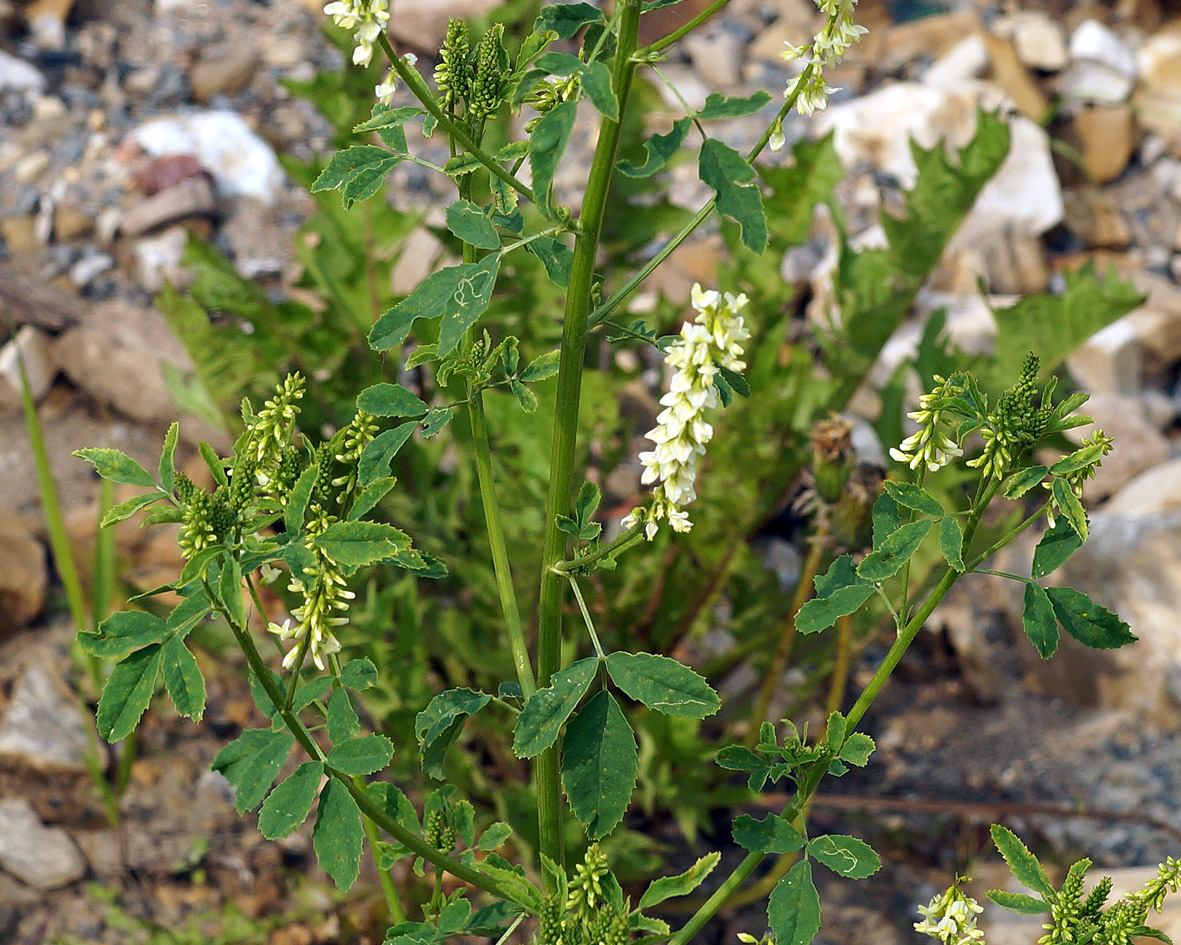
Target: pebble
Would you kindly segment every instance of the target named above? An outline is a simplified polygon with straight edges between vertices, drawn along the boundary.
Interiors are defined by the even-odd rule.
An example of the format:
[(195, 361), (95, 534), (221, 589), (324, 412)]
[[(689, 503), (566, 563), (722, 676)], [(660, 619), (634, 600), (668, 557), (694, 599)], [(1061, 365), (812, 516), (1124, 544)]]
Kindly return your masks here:
[(64, 829), (45, 827), (29, 802), (23, 798), (0, 799), (0, 866), (26, 884), (42, 890), (59, 888), (85, 877), (87, 870), (85, 859)]
[(1118, 73), (1134, 78), (1137, 74), (1136, 54), (1117, 34), (1097, 20), (1089, 19), (1078, 26), (1071, 36), (1069, 46), (1070, 55), (1076, 60), (1083, 60), (1104, 65)]
[(1050, 72), (1060, 71), (1069, 63), (1069, 56), (1061, 26), (1042, 11), (1027, 11), (1012, 16), (1010, 27), (1015, 48), (1020, 61), (1029, 68)]
[[(49, 350), (48, 336), (34, 325), (25, 325), (8, 341), (0, 349), (0, 414), (16, 412), (21, 408), (21, 377), (18, 353), (23, 364), (30, 391), (35, 402), (39, 402), (48, 391), (56, 372)], [(32, 611), (37, 613), (38, 607)]]
[(39, 150), (31, 153), (20, 159), (13, 168), (13, 176), (18, 184), (29, 184), (36, 180), (50, 167), (51, 161), (49, 151)]
[(199, 102), (207, 102), (215, 95), (237, 92), (248, 84), (256, 71), (259, 61), (256, 49), (243, 47), (212, 49), (190, 70), (189, 77), (195, 99)]
[(85, 771), (88, 742), (85, 720), (75, 698), (67, 690), (67, 685), (53, 669), (41, 662), (34, 662), (28, 668), (17, 684), (0, 726), (0, 755), (13, 756), (38, 770), (55, 769)]
[(1133, 152), (1135, 131), (1132, 110), (1125, 105), (1115, 106), (1083, 108), (1076, 112), (1072, 120), (1074, 130), (1079, 139), (1084, 167), (1091, 178), (1098, 183), (1107, 183), (1119, 177), (1127, 166)]
[(211, 216), (215, 210), (215, 201), (212, 187), (206, 175), (200, 175), (187, 178), (143, 200), (126, 213), (122, 222), (122, 230), (126, 235), (139, 236), (164, 226), (196, 216)]
[(115, 262), (111, 257), (105, 254), (95, 253), (83, 257), (72, 266), (69, 271), (69, 279), (79, 290), (83, 290), (101, 274), (114, 268)]
[(0, 91), (33, 92), (41, 92), (46, 82), (40, 71), (30, 64), (5, 52), (0, 49)]

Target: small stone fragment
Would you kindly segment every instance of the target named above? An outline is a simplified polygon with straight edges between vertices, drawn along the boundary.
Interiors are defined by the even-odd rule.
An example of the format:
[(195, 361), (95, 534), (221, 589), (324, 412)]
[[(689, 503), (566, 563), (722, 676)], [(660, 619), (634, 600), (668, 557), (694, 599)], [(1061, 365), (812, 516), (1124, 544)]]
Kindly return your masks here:
[(35, 661), (18, 681), (0, 725), (0, 755), (15, 757), (22, 763), (40, 770), (64, 769), (85, 772), (88, 746), (85, 720), (75, 698), (67, 691), (67, 685), (51, 667)]
[(152, 195), (169, 188), (188, 178), (198, 176), (204, 172), (198, 159), (192, 154), (181, 153), (167, 155), (150, 160), (135, 171), (134, 180), (137, 187), (146, 194)]
[(1080, 109), (1073, 117), (1074, 129), (1079, 138), (1084, 167), (1092, 179), (1098, 183), (1107, 183), (1119, 177), (1127, 166), (1134, 148), (1134, 126), (1132, 110), (1126, 106), (1098, 106)]
[(186, 178), (144, 200), (127, 212), (122, 221), (122, 230), (128, 236), (138, 236), (194, 216), (211, 216), (215, 210), (215, 200), (212, 187), (207, 177), (201, 175)]
[(252, 49), (240, 47), (208, 51), (191, 71), (190, 78), (195, 100), (207, 103), (215, 94), (236, 92), (248, 84), (258, 65), (257, 52)]
[[(21, 408), (21, 392), (22, 386), (19, 359), (23, 364), (30, 391), (35, 402), (39, 402), (49, 390), (56, 372), (51, 355), (49, 337), (33, 325), (25, 325), (17, 332), (16, 336), (0, 347), (0, 414), (18, 412)], [(0, 624), (4, 619), (0, 615)]]
[(23, 798), (0, 799), (0, 866), (26, 884), (44, 890), (59, 888), (84, 877), (87, 871), (86, 863), (82, 855), (63, 829), (45, 827), (29, 802)]

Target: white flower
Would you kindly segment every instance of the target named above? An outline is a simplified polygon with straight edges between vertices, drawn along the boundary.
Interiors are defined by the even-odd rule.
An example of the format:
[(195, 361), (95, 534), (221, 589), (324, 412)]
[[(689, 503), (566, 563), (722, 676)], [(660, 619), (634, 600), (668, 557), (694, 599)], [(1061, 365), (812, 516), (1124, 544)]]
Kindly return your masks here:
[(332, 17), (337, 26), (353, 31), (356, 45), (353, 51), (352, 60), (356, 65), (368, 66), (372, 60), (375, 44), (384, 32), (390, 19), (390, 0), (334, 0), (324, 7), (324, 13)]
[(789, 83), (785, 92), (787, 99), (796, 94), (795, 107), (800, 114), (807, 116), (825, 108), (830, 94), (840, 90), (828, 86), (823, 77), (823, 68), (834, 66), (841, 61), (851, 45), (868, 32), (866, 28), (855, 24), (852, 17), (857, 0), (816, 0), (816, 5), (827, 17), (825, 24), (808, 45), (799, 47), (785, 42), (786, 48), (780, 55), (784, 60), (805, 59), (811, 67), (807, 73), (802, 73)]
[(737, 373), (744, 369), (743, 344), (751, 337), (740, 311), (749, 303), (745, 295), (723, 294), (694, 285), (691, 295), (697, 318), (682, 325), (681, 335), (666, 351), (666, 363), (674, 369), (667, 393), (659, 400), (664, 409), (657, 416), (658, 425), (646, 434), (655, 447), (638, 455), (643, 468), (641, 483), (656, 485), (654, 502), (650, 508), (633, 510), (623, 521), (628, 529), (643, 522), (646, 536), (650, 541), (657, 533), (659, 521), (667, 517), (670, 527), (677, 532), (688, 532), (693, 525), (683, 507), (696, 499), (694, 486), (699, 461), (713, 435), (713, 427), (705, 420), (705, 414), (720, 404), (715, 379), (720, 367)]
[(918, 910), (924, 920), (914, 924), (915, 930), (938, 940), (947, 945), (967, 945), (984, 941), (984, 933), (976, 926), (976, 916), (984, 910), (977, 902), (960, 891), (958, 887), (953, 886), (942, 894), (934, 897), (927, 906), (919, 906)]
[(265, 563), (260, 566), (260, 579), (262, 584), (269, 585), (273, 583), (281, 574), (280, 570), (268, 564)]
[(948, 383), (942, 376), (934, 375), (935, 386), (930, 393), (922, 395), (919, 401), (920, 409), (906, 415), (919, 424), (919, 430), (901, 442), (898, 448), (891, 448), (888, 453), (896, 461), (908, 464), (912, 470), (925, 464), (928, 470), (933, 472), (946, 465), (954, 458), (963, 455), (963, 451), (951, 436), (952, 428), (949, 421), (944, 417), (945, 408), (940, 405), (942, 401), (961, 392), (960, 387)]

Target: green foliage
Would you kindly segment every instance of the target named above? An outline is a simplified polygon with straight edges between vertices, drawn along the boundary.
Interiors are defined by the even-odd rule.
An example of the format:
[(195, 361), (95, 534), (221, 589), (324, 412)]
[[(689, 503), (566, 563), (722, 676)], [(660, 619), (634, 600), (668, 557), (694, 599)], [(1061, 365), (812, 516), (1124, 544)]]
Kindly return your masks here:
[(673, 659), (646, 653), (632, 654), (616, 652), (606, 658), (606, 668), (613, 682), (628, 695), (651, 709), (667, 714), (691, 718), (704, 718), (717, 712), (721, 704), (718, 695), (700, 675)]
[(515, 730), (514, 750), (520, 758), (531, 758), (555, 744), (560, 731), (588, 690), (599, 667), (599, 660), (592, 658), (577, 661), (554, 675), (549, 687), (539, 690), (529, 697), (520, 713)]
[(573, 812), (584, 825), (591, 840), (603, 837), (620, 822), (627, 807), (636, 782), (637, 752), (634, 734), (617, 702), (607, 691), (600, 691), (580, 710), (567, 727), (562, 754), (562, 779)]
[(757, 184), (757, 173), (738, 152), (713, 138), (704, 141), (699, 158), (700, 179), (716, 192), (718, 211), (734, 220), (740, 226), (743, 244), (755, 253), (762, 253), (767, 247), (768, 239), (763, 198)]
[(810, 859), (801, 859), (777, 883), (769, 899), (768, 920), (777, 945), (808, 945), (822, 926), (819, 895), (813, 881)]

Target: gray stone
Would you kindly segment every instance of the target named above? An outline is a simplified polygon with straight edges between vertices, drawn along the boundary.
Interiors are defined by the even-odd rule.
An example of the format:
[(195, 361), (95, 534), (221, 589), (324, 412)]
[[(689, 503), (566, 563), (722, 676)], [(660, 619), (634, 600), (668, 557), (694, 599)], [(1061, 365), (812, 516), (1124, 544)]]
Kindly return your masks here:
[(29, 666), (16, 686), (6, 712), (0, 722), (0, 755), (14, 756), (24, 763), (40, 769), (64, 768), (85, 771), (88, 746), (86, 722), (76, 701), (66, 689), (66, 684), (44, 664), (34, 663)]
[(59, 888), (83, 878), (87, 872), (87, 863), (64, 829), (46, 827), (41, 821), (30, 803), (23, 798), (0, 799), (0, 866), (26, 884), (44, 890)]
[(48, 392), (56, 372), (50, 353), (50, 343), (48, 335), (35, 326), (26, 325), (17, 332), (16, 336), (0, 348), (0, 414), (20, 411), (22, 386), (19, 359), (23, 364), (30, 391), (35, 402), (39, 402)]
[(41, 92), (45, 84), (44, 78), (36, 68), (25, 61), (0, 50), (0, 91)]
[(172, 420), (175, 412), (165, 379), (163, 365), (170, 364), (184, 371), (192, 369), (183, 345), (175, 337), (159, 313), (151, 309), (140, 309), (120, 300), (96, 305), (86, 313), (82, 323), (61, 336), (55, 348), (56, 358), (62, 370), (71, 380), (98, 400), (108, 403), (127, 416), (142, 420)]
[(122, 230), (127, 235), (138, 236), (167, 225), (195, 216), (211, 216), (215, 209), (215, 200), (212, 186), (207, 176), (201, 175), (186, 178), (178, 183), (146, 198), (126, 213), (122, 221)]

